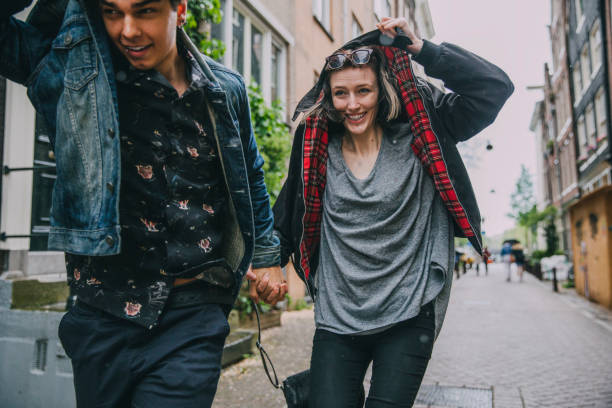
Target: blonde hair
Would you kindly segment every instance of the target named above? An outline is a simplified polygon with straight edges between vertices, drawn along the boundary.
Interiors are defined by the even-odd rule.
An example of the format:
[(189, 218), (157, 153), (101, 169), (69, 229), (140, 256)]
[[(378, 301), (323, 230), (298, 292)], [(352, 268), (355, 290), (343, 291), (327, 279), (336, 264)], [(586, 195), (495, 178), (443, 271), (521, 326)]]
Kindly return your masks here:
[[(382, 52), (377, 47), (372, 47), (373, 51), (368, 64), (357, 66), (360, 67), (368, 66), (372, 68), (376, 76), (379, 90), (379, 105), (377, 117), (377, 121), (391, 121), (398, 118), (401, 113), (401, 103), (395, 83), (388, 69)], [(334, 109), (331, 95), (330, 78), (331, 71), (324, 71), (321, 75), (324, 82), (322, 91), (324, 96), (303, 114), (301, 121), (304, 122), (308, 117), (315, 116), (323, 117), (335, 122), (342, 122), (341, 115)], [(355, 66), (351, 64), (346, 66)]]

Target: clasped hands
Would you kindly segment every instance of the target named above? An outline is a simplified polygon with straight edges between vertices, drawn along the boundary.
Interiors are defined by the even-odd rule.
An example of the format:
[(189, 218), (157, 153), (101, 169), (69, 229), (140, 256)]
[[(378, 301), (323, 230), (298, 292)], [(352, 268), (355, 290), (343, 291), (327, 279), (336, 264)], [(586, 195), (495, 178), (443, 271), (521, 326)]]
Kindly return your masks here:
[(288, 289), (287, 281), (284, 278), (282, 270), (280, 266), (254, 269), (250, 268), (247, 272), (246, 277), (250, 282), (249, 295), (255, 302), (259, 302), (261, 300), (271, 305), (275, 305), (279, 301), (284, 299)]

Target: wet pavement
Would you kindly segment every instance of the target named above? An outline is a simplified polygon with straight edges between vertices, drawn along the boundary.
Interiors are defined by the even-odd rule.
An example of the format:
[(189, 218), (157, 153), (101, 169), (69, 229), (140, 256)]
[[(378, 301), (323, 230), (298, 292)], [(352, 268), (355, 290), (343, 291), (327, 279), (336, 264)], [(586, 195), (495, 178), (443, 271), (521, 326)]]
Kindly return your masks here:
[[(569, 289), (559, 294), (552, 293), (550, 282), (541, 282), (527, 274), (522, 284), (514, 275), (514, 281), (507, 284), (501, 265), (491, 265), (489, 276), (476, 276), (473, 270), (454, 282), (449, 310), (421, 388), (415, 407), (450, 408), (525, 408), (548, 407), (571, 408), (577, 407), (612, 408), (612, 313), (583, 299)], [(214, 408), (273, 408), (285, 406), (282, 392), (273, 388), (268, 381), (257, 355), (223, 370)], [(314, 326), (312, 310), (283, 313), (282, 326), (264, 331), (263, 342), (275, 364), (280, 379), (308, 368)]]

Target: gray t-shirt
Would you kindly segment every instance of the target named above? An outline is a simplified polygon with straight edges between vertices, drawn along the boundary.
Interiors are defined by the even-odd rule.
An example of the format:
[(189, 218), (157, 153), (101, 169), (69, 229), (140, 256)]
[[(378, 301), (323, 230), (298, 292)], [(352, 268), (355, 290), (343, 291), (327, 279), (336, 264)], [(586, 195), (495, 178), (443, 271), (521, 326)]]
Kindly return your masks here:
[(401, 125), (385, 131), (377, 160), (371, 173), (364, 179), (357, 179), (346, 165), (341, 151), (342, 135), (332, 135), (328, 146), (327, 179), (324, 198), (320, 256), (316, 279), (318, 291), (315, 308), (315, 321), (318, 328), (341, 334), (371, 334), (418, 315), (421, 306), (435, 299), (447, 282), (452, 270), (452, 221), (430, 177), (410, 147), (412, 139), (409, 126)]

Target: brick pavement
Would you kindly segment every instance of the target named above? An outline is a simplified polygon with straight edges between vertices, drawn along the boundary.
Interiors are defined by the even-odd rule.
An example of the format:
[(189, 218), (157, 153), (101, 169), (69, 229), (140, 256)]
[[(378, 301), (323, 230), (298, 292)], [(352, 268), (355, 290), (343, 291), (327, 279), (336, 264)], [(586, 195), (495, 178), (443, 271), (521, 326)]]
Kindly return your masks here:
[[(524, 283), (506, 283), (501, 265), (492, 265), (489, 276), (476, 277), (473, 270), (454, 282), (449, 309), (444, 326), (434, 348), (434, 352), (423, 383), (430, 387), (434, 385), (492, 390), (494, 408), (580, 407), (605, 408), (612, 407), (612, 313), (589, 302), (569, 291), (559, 294), (553, 294), (548, 283), (544, 284), (527, 275)], [(267, 381), (258, 357), (253, 357), (224, 370), (214, 408), (267, 408), (284, 407), (282, 393), (273, 389)], [(280, 378), (307, 368), (313, 332), (312, 311), (284, 313), (282, 327), (264, 331), (264, 341), (274, 361)], [(470, 407), (458, 404), (445, 407)]]

